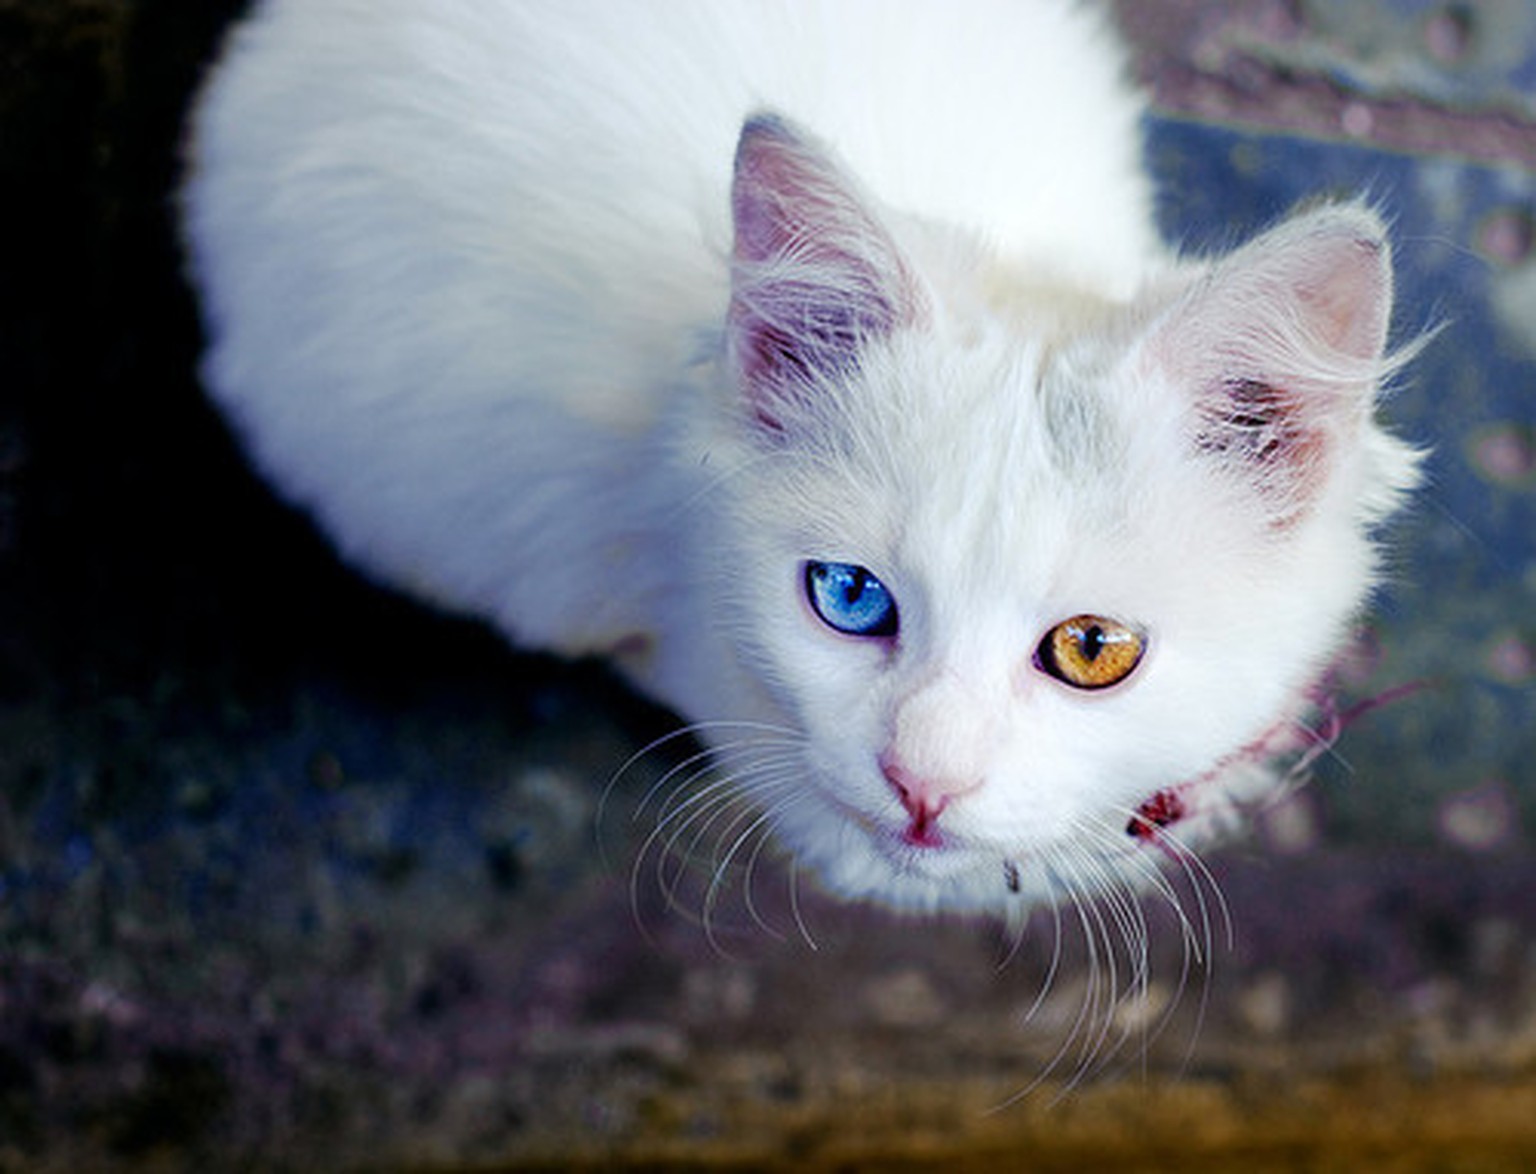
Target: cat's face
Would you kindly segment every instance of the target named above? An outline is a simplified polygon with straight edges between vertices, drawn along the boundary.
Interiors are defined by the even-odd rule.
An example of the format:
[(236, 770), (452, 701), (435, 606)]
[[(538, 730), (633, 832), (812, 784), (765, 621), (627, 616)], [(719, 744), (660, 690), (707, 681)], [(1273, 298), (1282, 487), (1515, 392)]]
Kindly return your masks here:
[[(971, 300), (958, 312), (873, 223), (841, 224), (821, 254), (806, 246), (808, 221), (865, 216), (855, 200), (829, 201), (821, 185), (786, 233), (816, 271), (754, 270), (733, 308), (749, 456), (731, 483), (734, 628), (742, 654), (792, 720), (794, 765), (766, 773), (739, 758), (739, 779), (773, 778), (758, 796), (796, 857), (838, 891), (916, 907), (1000, 908), (1030, 898), (1091, 894), (1149, 873), (1148, 851), (1219, 818), (1234, 788), (1265, 780), (1260, 751), (1284, 739), (1369, 585), (1373, 560), (1367, 529), (1412, 476), (1413, 458), (1369, 421), (1391, 288), (1377, 222), (1361, 210), (1335, 210), (1278, 230), (1217, 268), (1171, 280), (1136, 305), (1107, 308), (1042, 336), (1025, 305)], [(817, 158), (775, 123), (757, 144), (756, 177), (775, 186), (771, 212), (738, 203), (738, 220), (784, 214)], [(783, 260), (771, 224), (751, 223), (746, 248)]]
[[(794, 852), (838, 889), (905, 903), (997, 906), (1012, 883), (1041, 889), (1045, 870), (1092, 889), (1109, 859), (1129, 867), (1146, 838), (1128, 834), (1140, 806), (1161, 790), (1199, 777), (1279, 723), (1334, 648), (1369, 573), (1364, 545), (1274, 536), (1258, 511), (1184, 452), (1171, 419), (1137, 416), (1123, 369), (1078, 379), (1036, 355), (1002, 356), (1003, 338), (970, 351), (910, 338), (868, 365), (848, 390), (860, 406), (846, 422), (866, 443), (785, 454), (745, 478), (742, 608), (750, 609), (748, 658), (772, 687), (803, 737), (802, 787), (771, 802)], [(1077, 419), (1053, 425), (1051, 402), (1065, 397), (1079, 405)], [(883, 396), (895, 384), (945, 390), (943, 395)]]

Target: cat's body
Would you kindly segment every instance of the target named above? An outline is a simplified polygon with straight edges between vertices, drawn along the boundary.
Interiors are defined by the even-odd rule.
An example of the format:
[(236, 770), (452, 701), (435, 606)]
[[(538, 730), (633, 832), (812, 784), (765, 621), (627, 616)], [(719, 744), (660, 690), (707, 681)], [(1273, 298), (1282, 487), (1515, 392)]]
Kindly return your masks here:
[[(1341, 641), (1372, 579), (1370, 529), (1413, 481), (1414, 458), (1370, 420), (1390, 308), (1390, 271), (1380, 222), (1359, 207), (1327, 208), (1283, 226), (1216, 266), (1175, 264), (1156, 240), (1140, 158), (1139, 105), (1100, 22), (1066, 3), (528, 4), (505, 0), (268, 0), (238, 33), (197, 114), (186, 223), (211, 334), (206, 379), (266, 474), (368, 574), (495, 623), (518, 643), (615, 657), (637, 685), (689, 718), (800, 859), (839, 891), (908, 907), (988, 908), (1097, 891), (1146, 872), (1146, 848), (1215, 823), (1274, 778), (1257, 749), (1276, 749)], [(672, 817), (747, 829), (725, 792), (706, 787)]]

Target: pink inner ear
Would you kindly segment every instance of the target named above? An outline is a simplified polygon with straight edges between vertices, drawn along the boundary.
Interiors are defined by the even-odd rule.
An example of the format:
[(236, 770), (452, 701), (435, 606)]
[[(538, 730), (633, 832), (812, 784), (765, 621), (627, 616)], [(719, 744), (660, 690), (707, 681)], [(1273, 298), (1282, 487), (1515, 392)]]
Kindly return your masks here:
[(892, 241), (865, 206), (852, 184), (820, 148), (780, 119), (765, 115), (747, 121), (738, 146), (732, 195), (736, 234), (730, 319), (732, 348), (744, 389), (757, 420), (778, 429), (788, 400), (803, 398), (834, 378), (855, 369), (863, 346), (913, 317), (914, 287)]
[(1391, 275), (1384, 258), (1383, 240), (1351, 234), (1321, 242), (1323, 255), (1312, 259), (1307, 272), (1297, 284), (1297, 293), (1320, 339), (1339, 353), (1361, 359), (1378, 359), (1384, 350), (1391, 304)]

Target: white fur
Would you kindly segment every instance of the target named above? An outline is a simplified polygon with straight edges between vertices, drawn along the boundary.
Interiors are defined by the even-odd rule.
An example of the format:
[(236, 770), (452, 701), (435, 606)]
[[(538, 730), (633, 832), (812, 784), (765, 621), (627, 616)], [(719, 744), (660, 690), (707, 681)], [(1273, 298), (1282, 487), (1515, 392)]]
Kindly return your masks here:
[[(1328, 208), (1284, 226), (1218, 264), (1173, 264), (1154, 237), (1138, 129), (1141, 110), (1102, 22), (1068, 2), (516, 2), (512, 0), (267, 0), (235, 35), (196, 112), (186, 197), (187, 237), (211, 338), (204, 376), (266, 474), (366, 572), (446, 606), (491, 619), (514, 640), (574, 654), (613, 651), (635, 682), (695, 722), (795, 855), (837, 891), (906, 907), (989, 908), (1104, 890), (1146, 875), (1145, 843), (1124, 833), (1137, 806), (1161, 790), (1203, 780), (1176, 843), (1275, 781), (1245, 750), (1301, 714), (1305, 691), (1337, 649), (1373, 578), (1370, 531), (1413, 481), (1414, 456), (1371, 422), (1391, 292), (1382, 225), (1360, 207)], [(767, 108), (813, 131), (838, 164), (805, 155), (897, 258), (909, 311), (809, 402), (780, 404), (775, 437), (749, 411), (730, 344), (732, 159), (745, 117)], [(1228, 376), (1304, 384), (1324, 459), (1281, 491), (1240, 461), (1196, 451), (1194, 422)], [(1147, 659), (1126, 684), (1097, 694), (1067, 690), (1030, 663), (1043, 632), (1082, 611), (1135, 621), (1151, 635)], [(837, 635), (815, 620), (801, 595), (800, 566), (816, 557), (868, 566), (896, 593), (903, 627), (895, 646)], [(928, 777), (974, 781), (942, 814), (943, 848), (903, 845), (906, 816), (877, 764), (885, 755)], [(703, 828), (736, 802), (706, 788), (677, 817)], [(736, 268), (737, 307), (776, 270)]]

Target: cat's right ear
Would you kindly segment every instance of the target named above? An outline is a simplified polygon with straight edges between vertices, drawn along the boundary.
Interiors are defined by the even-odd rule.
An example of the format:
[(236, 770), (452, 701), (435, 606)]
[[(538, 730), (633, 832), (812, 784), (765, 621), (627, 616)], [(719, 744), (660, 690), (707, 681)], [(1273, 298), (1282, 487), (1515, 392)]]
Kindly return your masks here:
[(759, 115), (745, 122), (736, 154), (732, 196), (734, 235), (729, 332), (730, 355), (750, 413), (758, 423), (778, 434), (806, 408), (814, 412), (817, 398), (858, 367), (860, 356), (869, 343), (916, 319), (921, 298), (893, 240), (870, 211), (856, 186), (815, 142), (777, 115)]

